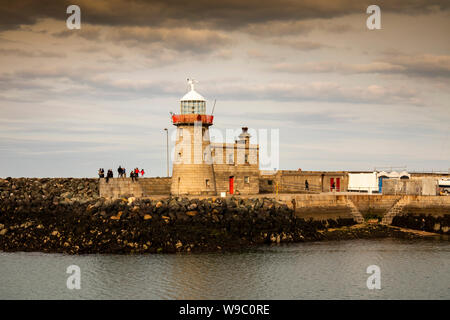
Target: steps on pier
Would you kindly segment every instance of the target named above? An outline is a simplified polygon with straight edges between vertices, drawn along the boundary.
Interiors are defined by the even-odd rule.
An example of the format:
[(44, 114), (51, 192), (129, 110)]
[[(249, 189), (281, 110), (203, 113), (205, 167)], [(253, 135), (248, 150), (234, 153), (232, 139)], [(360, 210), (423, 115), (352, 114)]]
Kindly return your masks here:
[(386, 224), (388, 225), (392, 224), (392, 221), (395, 216), (401, 214), (404, 208), (409, 202), (409, 201), (408, 197), (402, 197), (395, 203), (389, 211), (385, 213), (382, 220), (382, 224)]
[(364, 223), (364, 218), (358, 209), (351, 200), (347, 198), (346, 200), (347, 204), (350, 209), (352, 215), (354, 219), (357, 223)]

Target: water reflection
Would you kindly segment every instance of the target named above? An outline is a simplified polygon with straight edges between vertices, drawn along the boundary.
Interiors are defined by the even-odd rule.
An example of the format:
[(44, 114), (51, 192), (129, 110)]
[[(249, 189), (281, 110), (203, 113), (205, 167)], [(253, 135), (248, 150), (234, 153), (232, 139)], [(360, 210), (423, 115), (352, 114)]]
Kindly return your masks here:
[[(0, 253), (0, 299), (7, 299), (293, 299), (450, 299), (450, 279), (448, 272), (450, 265), (450, 246), (448, 242), (414, 241), (384, 239), (380, 240), (360, 240), (336, 242), (322, 242), (259, 247), (255, 249), (232, 253), (155, 255), (94, 255), (74, 256), (55, 254), (27, 253)], [(368, 290), (366, 286), (366, 267), (373, 264), (378, 265), (382, 273), (382, 290)], [(80, 266), (82, 274), (81, 290), (67, 290), (66, 285), (66, 267), (72, 264)]]

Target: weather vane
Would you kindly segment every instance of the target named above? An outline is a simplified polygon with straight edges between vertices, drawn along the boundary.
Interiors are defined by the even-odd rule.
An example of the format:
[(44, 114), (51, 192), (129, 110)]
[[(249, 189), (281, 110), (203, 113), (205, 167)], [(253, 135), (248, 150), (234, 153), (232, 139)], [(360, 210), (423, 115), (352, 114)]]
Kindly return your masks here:
[(198, 83), (198, 81), (194, 79), (190, 78), (187, 78), (188, 84), (190, 85), (192, 92), (194, 89), (194, 84), (197, 83)]

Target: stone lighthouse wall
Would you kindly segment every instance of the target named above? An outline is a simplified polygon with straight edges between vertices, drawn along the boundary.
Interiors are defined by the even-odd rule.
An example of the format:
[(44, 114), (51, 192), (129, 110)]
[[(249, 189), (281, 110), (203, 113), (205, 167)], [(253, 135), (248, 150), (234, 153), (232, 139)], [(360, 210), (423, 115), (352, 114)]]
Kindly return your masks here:
[(213, 169), (211, 165), (187, 164), (181, 165), (173, 165), (173, 176), (171, 186), (171, 195), (216, 195), (215, 181)]
[(174, 158), (171, 191), (172, 195), (217, 195), (215, 177), (212, 162), (208, 127), (198, 123), (195, 125), (179, 125), (177, 129), (177, 133)]

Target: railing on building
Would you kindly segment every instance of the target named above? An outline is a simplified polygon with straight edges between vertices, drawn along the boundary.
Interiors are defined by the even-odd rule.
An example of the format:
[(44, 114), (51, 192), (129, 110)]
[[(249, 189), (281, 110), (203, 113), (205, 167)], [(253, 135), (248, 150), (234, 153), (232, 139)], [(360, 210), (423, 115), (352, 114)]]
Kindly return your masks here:
[(322, 187), (321, 185), (309, 184), (307, 189), (305, 184), (287, 183), (282, 182), (284, 183), (279, 184), (278, 187), (278, 191), (281, 193), (286, 192), (290, 193), (291, 192), (302, 192), (309, 193), (307, 192), (315, 193), (322, 192)]
[(192, 114), (179, 114), (177, 115), (172, 115), (172, 121), (174, 125), (179, 124), (193, 124), (196, 122), (200, 122), (204, 124), (212, 125), (214, 116), (210, 115)]
[(379, 188), (378, 186), (376, 187), (354, 187), (348, 188), (347, 192), (354, 192), (367, 193), (371, 194), (372, 193), (377, 193), (379, 192)]

